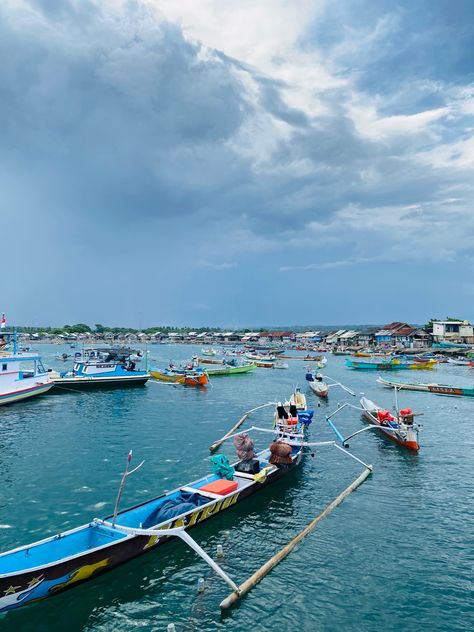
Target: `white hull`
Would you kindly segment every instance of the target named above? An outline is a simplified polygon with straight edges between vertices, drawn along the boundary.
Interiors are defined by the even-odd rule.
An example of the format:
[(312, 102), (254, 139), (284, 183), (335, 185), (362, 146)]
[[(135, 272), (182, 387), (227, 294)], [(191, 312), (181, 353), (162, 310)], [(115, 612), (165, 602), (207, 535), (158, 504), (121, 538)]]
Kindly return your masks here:
[(12, 403), (26, 399), (34, 396), (43, 394), (52, 388), (53, 384), (52, 382), (48, 382), (38, 385), (37, 383), (29, 387), (19, 389), (15, 392), (0, 394), (0, 405), (4, 405)]
[(329, 388), (328, 384), (324, 382), (312, 381), (314, 382), (308, 382), (310, 389), (319, 397), (323, 398), (328, 396)]

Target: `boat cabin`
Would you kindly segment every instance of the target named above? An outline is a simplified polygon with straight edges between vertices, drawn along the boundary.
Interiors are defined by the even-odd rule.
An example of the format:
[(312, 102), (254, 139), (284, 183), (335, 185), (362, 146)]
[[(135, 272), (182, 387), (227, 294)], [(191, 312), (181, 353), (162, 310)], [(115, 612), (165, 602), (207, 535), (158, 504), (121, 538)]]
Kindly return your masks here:
[(108, 348), (86, 349), (81, 353), (75, 354), (75, 360), (73, 370), (74, 375), (90, 377), (100, 375), (126, 375), (131, 372), (137, 372), (136, 367), (137, 363), (142, 360), (142, 352), (127, 348)]

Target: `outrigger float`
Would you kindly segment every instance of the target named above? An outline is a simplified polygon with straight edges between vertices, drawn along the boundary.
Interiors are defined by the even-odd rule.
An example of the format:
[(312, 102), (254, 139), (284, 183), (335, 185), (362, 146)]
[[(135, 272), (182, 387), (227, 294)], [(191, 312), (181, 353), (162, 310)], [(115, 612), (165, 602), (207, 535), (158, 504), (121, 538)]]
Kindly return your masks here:
[[(332, 441), (309, 443), (305, 441), (305, 430), (313, 418), (307, 410), (298, 414), (295, 407), (291, 404), (291, 416), (277, 407), (274, 430), (252, 426), (246, 432), (256, 431), (273, 435), (271, 447), (255, 454), (252, 465), (256, 465), (257, 473), (248, 473), (248, 466), (242, 460), (227, 468), (225, 477), (216, 472), (130, 508), (118, 511), (126, 478), (141, 467), (143, 462), (130, 471), (132, 452), (128, 455), (113, 514), (102, 519), (96, 518), (84, 525), (0, 554), (0, 612), (5, 612), (56, 594), (110, 570), (167, 542), (174, 537), (178, 537), (194, 550), (232, 589), (231, 595), (220, 604), (222, 608), (229, 607), (249, 590), (313, 528), (317, 522), (367, 478), (373, 468)], [(245, 583), (238, 586), (188, 533), (189, 529), (242, 501), (257, 491), (264, 489), (296, 468), (301, 462), (305, 446), (333, 446), (364, 466), (362, 474), (319, 516), (267, 565), (268, 571), (263, 567)], [(225, 438), (236, 437), (238, 433)]]
[(404, 390), (426, 392), (432, 393), (437, 395), (452, 396), (463, 396), (474, 397), (474, 387), (457, 387), (435, 383), (405, 383), (392, 380), (388, 380), (378, 377), (376, 381), (383, 386), (391, 388), (396, 388), (400, 390)]

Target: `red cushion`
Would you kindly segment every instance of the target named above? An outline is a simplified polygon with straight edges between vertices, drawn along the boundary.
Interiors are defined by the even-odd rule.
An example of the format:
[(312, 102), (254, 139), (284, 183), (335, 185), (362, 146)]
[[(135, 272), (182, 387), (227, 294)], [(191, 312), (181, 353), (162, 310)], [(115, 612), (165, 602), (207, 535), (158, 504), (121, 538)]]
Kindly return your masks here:
[(221, 495), (225, 495), (231, 492), (236, 490), (238, 487), (238, 483), (236, 482), (224, 479), (219, 479), (207, 484), (200, 488), (200, 490), (217, 494)]

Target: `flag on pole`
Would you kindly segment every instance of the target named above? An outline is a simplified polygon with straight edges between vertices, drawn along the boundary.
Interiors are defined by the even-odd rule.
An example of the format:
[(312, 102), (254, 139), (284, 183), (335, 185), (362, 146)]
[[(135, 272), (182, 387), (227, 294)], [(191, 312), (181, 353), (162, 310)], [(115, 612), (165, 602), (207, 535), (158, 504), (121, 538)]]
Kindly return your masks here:
[(6, 320), (5, 315), (6, 314), (2, 313), (2, 317), (1, 321), (0, 328), (4, 329), (6, 326)]

